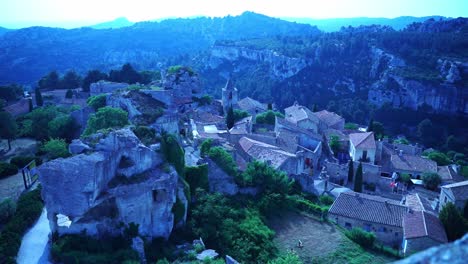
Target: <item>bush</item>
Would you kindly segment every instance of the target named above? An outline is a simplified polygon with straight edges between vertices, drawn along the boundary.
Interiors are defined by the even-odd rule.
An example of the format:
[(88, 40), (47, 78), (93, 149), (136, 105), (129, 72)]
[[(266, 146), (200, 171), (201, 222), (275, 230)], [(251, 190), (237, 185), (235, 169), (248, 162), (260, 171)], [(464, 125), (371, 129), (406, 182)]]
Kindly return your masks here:
[(0, 179), (5, 178), (9, 176), (15, 175), (18, 171), (18, 167), (16, 165), (7, 163), (5, 162), (0, 162)]
[(100, 94), (98, 95), (89, 97), (87, 100), (87, 105), (93, 108), (97, 111), (99, 109), (106, 106), (106, 101), (107, 95), (105, 94)]
[(195, 190), (199, 188), (206, 190), (209, 190), (208, 173), (208, 167), (207, 163), (202, 165), (196, 166), (191, 167), (191, 166), (185, 168), (185, 177), (190, 187), (191, 193), (195, 193)]
[(349, 231), (346, 231), (345, 234), (346, 236), (358, 244), (365, 248), (372, 248), (374, 244), (374, 242), (376, 238), (375, 234), (371, 233), (372, 232), (367, 232), (360, 228), (353, 228)]
[(0, 225), (2, 225), (8, 222), (14, 214), (16, 210), (16, 205), (14, 201), (10, 199), (4, 199), (0, 204)]
[(200, 154), (202, 157), (206, 156), (211, 148), (213, 141), (212, 139), (207, 139), (203, 141), (200, 146)]
[(249, 113), (245, 111), (237, 109), (234, 109), (234, 121), (236, 122), (244, 118), (249, 116)]
[(155, 129), (145, 126), (138, 126), (132, 129), (132, 130), (134, 133), (140, 140), (143, 144), (148, 146), (149, 145), (154, 144), (158, 142), (158, 138), (157, 138)]
[(275, 117), (285, 118), (284, 117), (284, 115), (282, 113), (270, 110), (269, 111), (259, 114), (256, 117), (256, 122), (259, 124), (265, 124), (274, 125), (275, 123)]
[(435, 151), (431, 152), (426, 156), (430, 159), (436, 162), (438, 166), (444, 166), (449, 165), (452, 163), (449, 157), (443, 153)]
[(435, 190), (440, 185), (441, 181), (442, 181), (440, 176), (436, 173), (431, 173), (427, 172), (422, 174), (422, 179), (425, 186), (425, 187), (431, 190)]
[(33, 156), (18, 156), (14, 157), (10, 160), (10, 164), (14, 164), (15, 165), (19, 168), (23, 168), (32, 161), (35, 160), (36, 160), (36, 163), (39, 163), (40, 158), (37, 158)]
[(212, 147), (209, 151), (208, 155), (219, 167), (229, 175), (234, 176), (236, 176), (238, 171), (237, 170), (237, 165), (233, 158), (224, 148), (220, 147)]
[(102, 129), (116, 128), (117, 129), (129, 124), (128, 113), (123, 110), (119, 108), (103, 107), (98, 110), (96, 114), (91, 115), (87, 122), (87, 126), (82, 135), (87, 136), (92, 134)]
[(65, 158), (70, 156), (70, 154), (68, 150), (68, 146), (66, 142), (62, 139), (51, 139), (44, 144), (43, 149), (49, 156), (52, 159), (61, 158)]
[(321, 195), (319, 198), (321, 204), (328, 206), (332, 205), (334, 201), (334, 200), (331, 196), (327, 195)]
[(26, 193), (21, 196), (20, 197), (17, 204), (17, 210), (5, 226), (0, 235), (0, 263), (15, 263), (14, 259), (16, 258), (21, 243), (21, 239), (26, 231), (35, 223), (41, 214), (43, 208), (43, 204), (41, 199), (40, 188)]
[(321, 206), (312, 202), (308, 200), (303, 197), (297, 195), (293, 195), (291, 196), (287, 196), (287, 198), (293, 207), (294, 207), (302, 211), (304, 211), (310, 213), (315, 214), (322, 217), (328, 212), (329, 206)]
[(175, 136), (171, 134), (163, 134), (161, 141), (161, 149), (166, 159), (169, 163), (173, 164), (175, 168), (179, 175), (183, 177), (184, 173), (185, 165), (185, 156), (184, 151), (177, 140)]
[(344, 127), (345, 129), (352, 130), (356, 130), (358, 129), (358, 125), (354, 123), (346, 123)]

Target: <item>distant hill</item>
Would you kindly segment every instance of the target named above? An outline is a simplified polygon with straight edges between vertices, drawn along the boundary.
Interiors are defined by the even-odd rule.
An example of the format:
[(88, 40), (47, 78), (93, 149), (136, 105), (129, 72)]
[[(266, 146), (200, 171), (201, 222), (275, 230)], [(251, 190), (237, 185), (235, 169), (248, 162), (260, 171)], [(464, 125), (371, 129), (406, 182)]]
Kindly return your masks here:
[(130, 21), (126, 18), (124, 17), (120, 17), (122, 18), (118, 18), (112, 21), (102, 23), (90, 26), (88, 27), (95, 29), (115, 29), (119, 28), (128, 27), (134, 25), (135, 23)]
[(432, 18), (436, 20), (442, 19), (443, 20), (447, 19), (447, 18), (440, 16), (415, 17), (407, 16), (401, 16), (403, 17), (392, 18), (394, 19), (384, 18), (371, 18), (367, 17), (349, 18), (323, 19), (302, 18), (282, 17), (281, 19), (288, 21), (300, 23), (313, 25), (317, 26), (321, 30), (327, 32), (339, 31), (342, 27), (346, 27), (350, 26), (354, 27), (372, 25), (377, 25), (390, 26), (396, 30), (400, 30), (404, 28), (408, 25), (417, 22), (423, 22), (427, 20)]
[(0, 36), (9, 31), (11, 30), (3, 27), (0, 27)]
[(221, 18), (168, 19), (160, 22), (140, 22), (131, 26), (114, 29), (95, 29), (87, 27), (67, 30), (58, 28), (34, 27), (16, 30), (0, 37), (0, 83), (6, 83), (15, 82), (25, 84), (34, 83), (45, 74), (52, 70), (63, 72), (70, 69), (83, 73), (88, 70), (95, 68), (107, 71), (112, 68), (120, 67), (127, 62), (134, 63), (138, 69), (150, 69), (157, 68), (161, 63), (165, 64), (180, 63), (180, 58), (187, 58), (205, 51), (217, 41), (227, 39), (232, 40), (281, 36), (309, 36), (321, 34), (319, 30), (314, 26), (289, 22), (250, 12), (246, 12), (239, 16), (229, 16)]

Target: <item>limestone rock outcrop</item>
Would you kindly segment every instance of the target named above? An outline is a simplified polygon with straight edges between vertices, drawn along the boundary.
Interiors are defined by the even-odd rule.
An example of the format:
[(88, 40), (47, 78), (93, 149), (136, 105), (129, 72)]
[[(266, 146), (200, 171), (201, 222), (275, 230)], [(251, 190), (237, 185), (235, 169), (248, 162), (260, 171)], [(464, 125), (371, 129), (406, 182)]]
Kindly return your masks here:
[(126, 88), (130, 85), (126, 83), (120, 83), (112, 82), (101, 80), (101, 81), (94, 83), (93, 82), (90, 86), (90, 95), (93, 96), (104, 93), (111, 93), (117, 90)]
[[(40, 181), (42, 185), (42, 195), (47, 209), (49, 222), (52, 230), (61, 234), (86, 232), (91, 236), (117, 235), (121, 233), (123, 228), (121, 223), (128, 225), (132, 223), (139, 225), (139, 234), (148, 237), (163, 237), (168, 238), (174, 227), (174, 216), (172, 212), (172, 208), (177, 198), (182, 201), (186, 200), (183, 192), (179, 192), (179, 177), (174, 169), (166, 170), (159, 169), (164, 161), (160, 153), (154, 151), (143, 145), (130, 129), (125, 128), (111, 132), (107, 135), (97, 134), (81, 142), (90, 146), (89, 154), (79, 154), (66, 159), (61, 158), (47, 162), (38, 168)], [(69, 227), (57, 225), (57, 214), (65, 215), (72, 222)]]

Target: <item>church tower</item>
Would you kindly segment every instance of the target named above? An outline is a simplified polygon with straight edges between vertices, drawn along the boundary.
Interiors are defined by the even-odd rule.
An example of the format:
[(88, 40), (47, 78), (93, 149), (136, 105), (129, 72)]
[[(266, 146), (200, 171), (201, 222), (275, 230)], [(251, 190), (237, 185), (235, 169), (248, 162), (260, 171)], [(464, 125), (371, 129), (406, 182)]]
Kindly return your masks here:
[(226, 85), (222, 90), (222, 102), (224, 113), (227, 113), (228, 109), (233, 106), (233, 108), (237, 105), (238, 99), (238, 91), (236, 87), (235, 89), (231, 76), (227, 81)]

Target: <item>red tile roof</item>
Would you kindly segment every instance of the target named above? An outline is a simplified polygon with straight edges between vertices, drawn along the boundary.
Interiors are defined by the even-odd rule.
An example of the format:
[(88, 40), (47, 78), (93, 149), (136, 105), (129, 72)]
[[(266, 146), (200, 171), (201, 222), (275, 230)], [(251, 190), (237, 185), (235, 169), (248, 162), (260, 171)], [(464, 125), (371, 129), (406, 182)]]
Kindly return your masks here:
[(405, 216), (403, 220), (404, 235), (405, 239), (411, 239), (423, 237), (428, 237), (442, 243), (447, 243), (447, 237), (443, 226), (439, 219), (434, 215), (431, 214), (424, 211), (416, 211), (410, 210)]
[(340, 122), (345, 120), (344, 119), (344, 118), (337, 114), (333, 112), (330, 112), (326, 110), (321, 110), (323, 111), (315, 112), (314, 115), (320, 120), (325, 123), (328, 127), (335, 125)]

